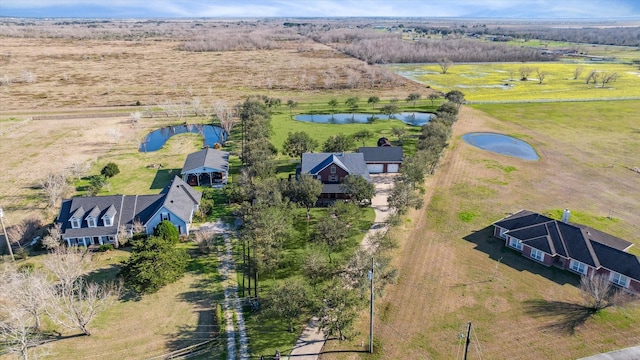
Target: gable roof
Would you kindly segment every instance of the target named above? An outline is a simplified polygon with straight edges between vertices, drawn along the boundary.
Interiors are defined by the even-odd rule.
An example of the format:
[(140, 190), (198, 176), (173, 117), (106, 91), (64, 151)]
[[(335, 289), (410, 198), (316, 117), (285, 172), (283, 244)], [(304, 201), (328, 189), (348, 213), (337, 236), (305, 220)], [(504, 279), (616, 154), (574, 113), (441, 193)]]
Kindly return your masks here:
[[(61, 224), (61, 232), (64, 237), (78, 237), (93, 236), (116, 235), (119, 227), (123, 225), (131, 227), (136, 219), (145, 225), (158, 210), (164, 207), (183, 220), (188, 222), (193, 210), (199, 203), (201, 199), (201, 193), (192, 188), (179, 177), (175, 176), (171, 183), (158, 195), (134, 195), (130, 196), (118, 195), (82, 197), (74, 197), (63, 201), (58, 217), (57, 222)], [(89, 215), (98, 220), (97, 227), (89, 228), (86, 219)], [(72, 228), (70, 218), (81, 219), (80, 228)], [(106, 216), (113, 218), (113, 225), (104, 227), (104, 221)]]
[(359, 175), (370, 181), (369, 173), (362, 153), (302, 153), (301, 169), (301, 173), (307, 173), (313, 175), (317, 174), (332, 163), (342, 168), (351, 175)]
[(535, 213), (526, 210), (522, 210), (494, 223), (493, 225), (506, 229), (506, 234), (522, 241), (522, 243), (545, 252), (551, 255), (558, 255), (579, 261), (595, 268), (604, 267), (608, 269), (640, 280), (640, 262), (636, 256), (624, 251), (634, 244), (627, 241), (584, 225), (571, 223), (566, 223)]
[(207, 148), (188, 155), (181, 171), (181, 175), (203, 167), (215, 171), (224, 172), (228, 172), (229, 153), (215, 149)]
[(358, 150), (359, 153), (363, 153), (365, 162), (403, 162), (403, 147), (383, 146), (378, 147), (360, 147)]
[(162, 206), (166, 208), (183, 220), (188, 222), (195, 206), (199, 204), (201, 199), (202, 194), (191, 187), (179, 177), (175, 176), (171, 183), (166, 187), (164, 200), (163, 198)]

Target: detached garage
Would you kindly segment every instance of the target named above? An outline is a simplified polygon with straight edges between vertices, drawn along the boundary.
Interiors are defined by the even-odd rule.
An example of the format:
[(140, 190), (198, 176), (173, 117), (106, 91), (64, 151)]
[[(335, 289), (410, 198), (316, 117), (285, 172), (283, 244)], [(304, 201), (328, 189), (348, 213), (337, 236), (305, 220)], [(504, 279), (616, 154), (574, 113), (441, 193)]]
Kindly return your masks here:
[(403, 151), (402, 147), (384, 146), (378, 147), (360, 147), (358, 150), (359, 153), (363, 153), (366, 165), (370, 174), (383, 173), (398, 173), (403, 160)]

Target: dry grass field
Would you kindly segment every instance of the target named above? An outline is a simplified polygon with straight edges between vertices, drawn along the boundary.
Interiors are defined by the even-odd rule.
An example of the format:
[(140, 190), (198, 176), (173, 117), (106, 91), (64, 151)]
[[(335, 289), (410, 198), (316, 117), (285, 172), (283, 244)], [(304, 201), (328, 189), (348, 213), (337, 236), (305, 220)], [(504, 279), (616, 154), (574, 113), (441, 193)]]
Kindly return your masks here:
[[(564, 132), (555, 125), (521, 125), (528, 120), (500, 121), (479, 110), (464, 108), (454, 128), (454, 139), (435, 175), (428, 180), (424, 209), (412, 213), (397, 234), (401, 244), (396, 259), (400, 278), (376, 304), (376, 338), (379, 342), (379, 359), (462, 359), (460, 334), (466, 332), (467, 321), (474, 323), (469, 359), (571, 359), (638, 344), (640, 340), (640, 309), (637, 304), (607, 309), (592, 318), (580, 305), (582, 301), (577, 286), (580, 278), (557, 269), (544, 267), (504, 248), (502, 242), (492, 237), (491, 223), (523, 208), (543, 213), (567, 207), (590, 218), (603, 218), (598, 228), (640, 244), (640, 175), (622, 166), (638, 161), (637, 155), (622, 151), (614, 152), (616, 141), (629, 141), (626, 146), (640, 146), (633, 120), (638, 114), (637, 106), (625, 119), (624, 140), (608, 139), (618, 132), (595, 134), (586, 125)], [(539, 161), (525, 161), (480, 150), (461, 141), (460, 135), (472, 131), (491, 131), (515, 135), (531, 143), (543, 158)], [(368, 315), (363, 314), (360, 335), (351, 343), (330, 342), (327, 350), (350, 348), (359, 349), (360, 341), (367, 343)], [(321, 359), (353, 359), (358, 354), (324, 354)], [(620, 122), (614, 121), (610, 126), (620, 128)]]
[[(34, 211), (51, 220), (56, 210), (46, 209), (46, 200), (37, 186), (40, 179), (54, 170), (61, 170), (75, 162), (92, 161), (94, 174), (104, 162), (120, 159), (123, 154), (135, 154), (140, 141), (148, 131), (179, 120), (175, 118), (143, 118), (138, 127), (132, 129), (126, 121), (130, 112), (152, 108), (158, 110), (157, 104), (169, 102), (190, 104), (195, 98), (200, 99), (203, 107), (211, 107), (218, 100), (232, 105), (251, 95), (265, 95), (298, 101), (313, 101), (318, 96), (346, 96), (354, 91), (362, 92), (361, 98), (373, 93), (383, 98), (397, 97), (403, 99), (411, 92), (429, 92), (424, 87), (339, 53), (332, 48), (306, 40), (285, 42), (279, 49), (269, 50), (214, 52), (191, 52), (176, 50), (180, 42), (167, 39), (160, 41), (116, 41), (33, 38), (2, 38), (0, 42), (0, 79), (10, 79), (0, 87), (0, 197), (0, 203), (7, 211), (7, 221), (16, 223)], [(167, 153), (161, 152), (138, 156), (136, 162), (127, 164), (126, 171), (145, 171), (145, 165), (169, 162), (179, 168), (184, 159), (166, 160)], [(92, 118), (53, 120), (27, 120), (33, 115), (52, 115), (57, 114), (95, 114)], [(357, 90), (346, 87), (347, 75), (360, 73), (361, 85)], [(372, 88), (364, 82), (370, 75), (380, 81)], [(121, 112), (122, 117), (99, 117), (104, 113)], [(185, 148), (180, 155), (184, 156), (198, 148)], [(327, 89), (327, 74), (331, 75), (331, 89)], [(27, 81), (27, 74), (32, 74), (34, 79)], [(207, 121), (203, 116), (196, 121)], [(149, 177), (145, 176), (139, 181), (146, 181)]]

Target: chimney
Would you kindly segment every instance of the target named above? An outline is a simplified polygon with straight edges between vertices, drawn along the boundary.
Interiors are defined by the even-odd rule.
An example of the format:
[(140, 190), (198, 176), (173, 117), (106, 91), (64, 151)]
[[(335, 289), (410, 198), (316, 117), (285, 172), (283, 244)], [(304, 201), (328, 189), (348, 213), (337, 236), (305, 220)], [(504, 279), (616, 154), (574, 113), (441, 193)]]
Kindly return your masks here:
[(563, 212), (561, 221), (564, 223), (569, 223), (570, 217), (570, 212), (568, 208), (566, 208)]

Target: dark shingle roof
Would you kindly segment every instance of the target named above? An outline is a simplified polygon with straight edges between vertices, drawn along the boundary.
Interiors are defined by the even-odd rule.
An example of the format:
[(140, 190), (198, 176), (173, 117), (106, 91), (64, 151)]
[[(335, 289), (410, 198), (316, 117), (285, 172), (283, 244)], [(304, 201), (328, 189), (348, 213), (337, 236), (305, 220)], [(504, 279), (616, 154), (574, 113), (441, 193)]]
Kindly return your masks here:
[(403, 147), (397, 147), (383, 146), (381, 147), (360, 147), (358, 150), (359, 153), (363, 153), (365, 162), (394, 162), (394, 163), (403, 161)]
[(353, 175), (359, 175), (370, 181), (369, 173), (362, 153), (302, 153), (301, 169), (301, 173), (308, 173), (314, 175), (331, 164), (331, 162), (342, 168), (350, 174)]
[(186, 159), (182, 169), (181, 174), (184, 174), (199, 168), (207, 168), (212, 171), (223, 172), (227, 172), (228, 170), (229, 153), (215, 149), (209, 148), (193, 153), (189, 154)]
[[(93, 236), (116, 235), (120, 225), (131, 227), (134, 221), (138, 220), (144, 224), (163, 206), (187, 223), (194, 208), (201, 201), (201, 193), (193, 189), (180, 178), (176, 176), (160, 195), (135, 195), (131, 196), (119, 195), (84, 197), (76, 197), (63, 201), (57, 221), (61, 224), (62, 233), (64, 237), (76, 237)], [(97, 227), (89, 228), (85, 218), (90, 215), (98, 219)], [(70, 221), (71, 217), (82, 219), (80, 228), (72, 229)], [(105, 213), (114, 218), (113, 225), (105, 227), (103, 218)]]
[(596, 241), (590, 241), (594, 251), (602, 266), (608, 269), (632, 278), (640, 281), (640, 261), (637, 256), (619, 250)]
[(624, 251), (633, 244), (632, 243), (581, 224), (567, 223), (561, 222), (533, 212), (522, 210), (514, 214), (498, 221), (493, 225), (507, 229), (506, 234), (520, 240), (527, 245), (553, 255), (557, 255), (576, 260), (596, 268), (603, 267), (630, 277), (640, 280), (640, 263), (637, 257)]

